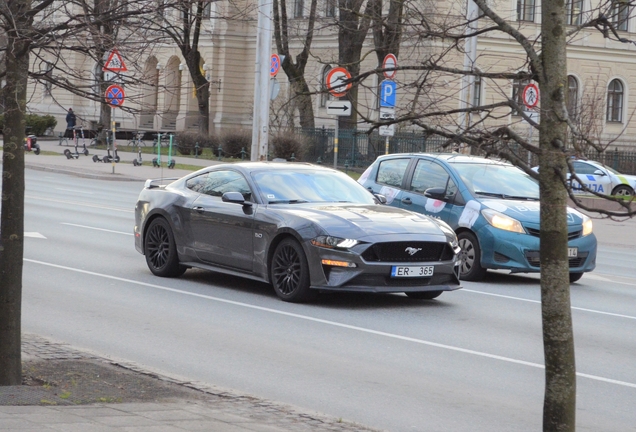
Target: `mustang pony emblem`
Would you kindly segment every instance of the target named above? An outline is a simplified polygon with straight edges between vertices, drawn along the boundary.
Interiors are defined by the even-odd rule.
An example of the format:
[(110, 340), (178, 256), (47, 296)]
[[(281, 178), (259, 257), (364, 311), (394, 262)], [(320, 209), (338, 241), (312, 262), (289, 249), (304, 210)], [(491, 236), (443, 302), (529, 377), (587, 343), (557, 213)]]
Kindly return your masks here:
[(420, 248), (408, 247), (405, 250), (405, 252), (409, 253), (409, 255), (413, 256), (413, 255), (423, 249)]

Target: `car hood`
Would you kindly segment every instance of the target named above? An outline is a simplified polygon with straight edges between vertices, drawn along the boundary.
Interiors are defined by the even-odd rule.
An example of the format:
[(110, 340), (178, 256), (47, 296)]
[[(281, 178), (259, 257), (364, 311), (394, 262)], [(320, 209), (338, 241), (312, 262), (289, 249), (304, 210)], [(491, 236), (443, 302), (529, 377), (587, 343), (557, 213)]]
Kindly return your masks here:
[[(479, 201), (483, 207), (487, 207), (496, 210), (522, 222), (535, 223), (539, 224), (540, 220), (540, 205), (539, 201), (511, 200), (484, 199)], [(584, 216), (574, 208), (567, 207), (568, 221), (568, 225), (579, 225), (583, 223)]]
[(444, 234), (437, 223), (427, 216), (397, 208), (381, 205), (340, 204), (334, 203), (326, 204), (325, 203), (295, 205), (282, 210), (285, 213), (311, 221), (323, 228), (331, 235), (347, 238), (359, 238), (369, 236), (389, 234), (429, 234), (445, 238)]

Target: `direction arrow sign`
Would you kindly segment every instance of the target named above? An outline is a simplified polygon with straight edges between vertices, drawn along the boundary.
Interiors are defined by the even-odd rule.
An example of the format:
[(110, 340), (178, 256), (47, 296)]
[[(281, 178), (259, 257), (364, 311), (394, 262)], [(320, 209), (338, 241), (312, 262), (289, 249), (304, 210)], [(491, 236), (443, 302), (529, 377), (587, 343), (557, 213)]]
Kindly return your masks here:
[(120, 72), (124, 72), (128, 71), (121, 55), (117, 49), (113, 49), (110, 54), (103, 68), (103, 71)]
[(106, 90), (105, 95), (106, 101), (109, 105), (118, 107), (123, 105), (125, 96), (124, 90), (121, 86), (117, 85), (110, 85)]
[(350, 116), (352, 109), (352, 105), (350, 101), (328, 101), (326, 106), (327, 110), (327, 114), (338, 116)]

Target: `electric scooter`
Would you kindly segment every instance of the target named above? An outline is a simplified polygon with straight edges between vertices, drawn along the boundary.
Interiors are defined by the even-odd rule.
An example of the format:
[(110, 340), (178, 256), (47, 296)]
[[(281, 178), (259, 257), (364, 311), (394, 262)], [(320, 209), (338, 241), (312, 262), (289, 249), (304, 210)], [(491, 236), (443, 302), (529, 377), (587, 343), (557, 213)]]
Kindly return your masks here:
[[(79, 137), (75, 136), (75, 144), (74, 149), (75, 147), (75, 152), (73, 153), (68, 149), (64, 149), (64, 153), (68, 160), (69, 159), (78, 159), (80, 155), (79, 151), (78, 150), (78, 138)], [(89, 152), (87, 148), (86, 147), (85, 138), (84, 134), (83, 129), (80, 129), (81, 132), (83, 148), (82, 153), (86, 156), (88, 156)], [(74, 131), (74, 135), (78, 132)]]
[(107, 148), (107, 155), (101, 158), (97, 155), (94, 155), (92, 159), (94, 163), (95, 162), (101, 162), (108, 163), (113, 161), (113, 159), (115, 163), (120, 163), (120, 158), (117, 153), (117, 148), (113, 145), (114, 146), (113, 155), (111, 155), (110, 145), (111, 141), (114, 137), (112, 135), (114, 134), (111, 134), (111, 140), (106, 139), (108, 143)]
[(37, 136), (35, 135), (27, 135), (29, 136), (25, 137), (24, 143), (24, 147), (25, 151), (29, 152), (33, 151), (36, 155), (40, 155), (40, 147), (38, 143), (37, 145)]
[(138, 140), (137, 142), (138, 154), (136, 159), (133, 159), (133, 162), (132, 162), (134, 166), (141, 166), (142, 164), (142, 156), (141, 147)]

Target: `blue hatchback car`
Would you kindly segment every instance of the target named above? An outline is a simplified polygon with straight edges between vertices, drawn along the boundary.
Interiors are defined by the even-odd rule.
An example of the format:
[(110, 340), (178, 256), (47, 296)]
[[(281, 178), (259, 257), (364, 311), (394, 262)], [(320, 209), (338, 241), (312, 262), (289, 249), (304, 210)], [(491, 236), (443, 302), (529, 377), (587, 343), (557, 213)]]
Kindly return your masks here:
[[(540, 223), (539, 186), (534, 179), (518, 168), (508, 163), (479, 157), (457, 154), (392, 154), (379, 157), (362, 175), (358, 181), (371, 191), (386, 196), (387, 204), (440, 218), (447, 223), (456, 231), (461, 249), (461, 278), (470, 281), (482, 280), (487, 269), (502, 269), (525, 273), (540, 271), (539, 248)], [(597, 240), (592, 231), (592, 220), (575, 209), (568, 208), (568, 227), (569, 239), (568, 248), (571, 283), (579, 280), (585, 272), (593, 271), (596, 263)]]

